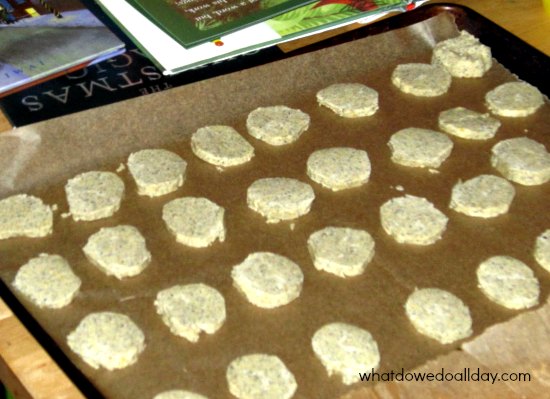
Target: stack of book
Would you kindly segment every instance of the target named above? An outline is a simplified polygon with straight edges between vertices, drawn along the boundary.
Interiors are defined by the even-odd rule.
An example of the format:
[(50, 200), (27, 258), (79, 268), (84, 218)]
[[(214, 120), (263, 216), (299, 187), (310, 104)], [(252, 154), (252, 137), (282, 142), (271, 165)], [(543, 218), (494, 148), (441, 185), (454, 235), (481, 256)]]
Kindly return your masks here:
[[(390, 13), (410, 10), (428, 0), (80, 0), (40, 0), (40, 4), (54, 5), (62, 10), (62, 18), (41, 9), (57, 30), (56, 42), (40, 34), (24, 35), (27, 44), (9, 39), (11, 32), (31, 24), (31, 17), (11, 24), (0, 23), (0, 109), (14, 127), (21, 126), (111, 103), (157, 92), (291, 56), (283, 51), (278, 44), (357, 22), (367, 23)], [(77, 10), (91, 20), (95, 27), (82, 27), (81, 18), (72, 17), (71, 9)], [(83, 31), (99, 31), (106, 37), (86, 40)], [(9, 2), (14, 4), (31, 3), (20, 0), (0, 0), (0, 8)], [(100, 45), (101, 49), (91, 49), (90, 44)], [(27, 54), (27, 58), (19, 58), (22, 51)], [(188, 11), (178, 11), (178, 6)]]
[(0, 0), (0, 97), (65, 73), (70, 72), (115, 56), (125, 50), (124, 42), (116, 36), (79, 0), (47, 0), (35, 1), (13, 0)]
[(155, 64), (166, 76), (257, 50), (352, 23), (373, 21), (391, 12), (410, 10), (427, 0), (417, 0), (95, 0), (110, 17)]

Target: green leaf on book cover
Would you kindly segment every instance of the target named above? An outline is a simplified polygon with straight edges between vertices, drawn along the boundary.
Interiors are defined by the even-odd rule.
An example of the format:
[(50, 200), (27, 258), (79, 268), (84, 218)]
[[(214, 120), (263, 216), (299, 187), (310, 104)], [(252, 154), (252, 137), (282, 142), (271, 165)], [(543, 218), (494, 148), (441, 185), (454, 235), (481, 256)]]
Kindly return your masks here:
[[(337, 4), (332, 4), (327, 6), (304, 10), (300, 13), (296, 12), (293, 19), (284, 19), (280, 20), (277, 18), (270, 20), (267, 22), (270, 27), (276, 31), (279, 35), (284, 36), (340, 21), (347, 18), (355, 16), (359, 13), (357, 10), (351, 7)], [(328, 8), (320, 13), (320, 8)], [(303, 7), (298, 10), (301, 10), (305, 7)]]
[(262, 10), (263, 9), (270, 8), (275, 6), (286, 2), (288, 0), (261, 0), (260, 2)]
[(272, 27), (271, 22), (273, 21), (275, 25), (279, 26), (277, 23), (287, 21), (297, 21), (301, 20), (305, 18), (312, 18), (331, 15), (339, 13), (349, 9), (350, 7), (346, 5), (338, 4), (331, 4), (324, 6), (316, 7), (317, 2), (311, 4), (307, 5), (285, 13), (271, 19), (268, 22)]

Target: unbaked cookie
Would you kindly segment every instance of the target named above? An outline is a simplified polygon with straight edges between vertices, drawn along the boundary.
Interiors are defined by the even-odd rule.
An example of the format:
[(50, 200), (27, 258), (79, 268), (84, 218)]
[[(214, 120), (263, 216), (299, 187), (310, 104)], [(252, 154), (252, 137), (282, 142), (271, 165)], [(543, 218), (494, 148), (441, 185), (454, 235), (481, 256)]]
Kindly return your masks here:
[(388, 143), (392, 154), (391, 158), (393, 162), (402, 165), (411, 167), (436, 168), (440, 166), (450, 155), (453, 147), (453, 143), (447, 135), (436, 131), (420, 128), (405, 128), (393, 134)]
[(515, 195), (515, 188), (510, 182), (503, 178), (491, 175), (480, 175), (464, 182), (460, 181), (453, 186), (451, 198), (449, 207), (454, 210), (470, 216), (476, 217), (487, 218), (495, 217), (502, 214), (507, 213)]
[(154, 395), (153, 399), (208, 399), (205, 396), (192, 392), (184, 390), (171, 390), (167, 391)]
[(308, 249), (316, 269), (323, 270), (341, 277), (345, 277), (356, 276), (362, 274), (374, 255), (375, 249), (375, 243), (372, 237), (367, 231), (356, 229), (340, 227), (327, 227), (311, 234), (307, 240)]
[(443, 67), (436, 65), (417, 63), (411, 63), (407, 64), (401, 64), (396, 67), (393, 72), (391, 78), (392, 83), (398, 88), (405, 93), (411, 94), (416, 96), (429, 97), (439, 96), (445, 94), (449, 89), (451, 84), (452, 78), (449, 72)]
[(369, 179), (371, 171), (371, 166), (367, 151), (346, 147), (334, 147), (315, 151), (308, 157), (307, 164), (307, 175), (314, 181), (334, 191), (357, 187), (366, 183)]
[(469, 309), (460, 299), (451, 293), (437, 288), (425, 288), (416, 290), (409, 296), (406, 302), (405, 307), (406, 314), (416, 330), (422, 334), (434, 339), (443, 344), (448, 344), (469, 337), (472, 333), (472, 321)]
[(487, 114), (482, 114), (463, 107), (458, 107), (440, 112), (438, 120), (440, 130), (447, 133), (461, 138), (475, 140), (486, 140), (494, 137), (501, 124), (501, 122)]
[(526, 137), (518, 137), (501, 141), (492, 147), (491, 165), (495, 168), (507, 179), (523, 185), (539, 185), (545, 183), (550, 180), (550, 153), (548, 153), (544, 145)]
[(264, 178), (257, 180), (250, 185), (247, 190), (247, 201), (248, 207), (266, 218), (268, 223), (273, 223), (285, 220), (293, 219), (306, 214), (310, 211), (311, 205), (316, 196), (311, 186), (298, 180), (290, 178)]
[(443, 66), (453, 77), (466, 78), (482, 77), (492, 66), (492, 62), (491, 49), (487, 46), (482, 44), (476, 37), (465, 31), (461, 31), (459, 36), (442, 41), (436, 44), (433, 50), (432, 59), (433, 64)]
[(204, 284), (200, 284), (177, 285), (163, 290), (158, 293), (154, 304), (157, 312), (173, 334), (183, 337), (192, 342), (198, 342), (201, 331), (209, 334), (214, 334), (223, 324), (226, 318), (226, 312), (225, 301), (222, 295), (215, 289)]
[(232, 126), (217, 125), (201, 127), (191, 136), (191, 147), (194, 154), (201, 159), (213, 165), (223, 167), (238, 165), (248, 162), (254, 155), (254, 149)]
[(524, 117), (532, 114), (538, 110), (544, 103), (543, 97), (540, 91), (535, 87), (525, 82), (509, 82), (500, 85), (487, 93), (485, 97), (486, 104), (491, 112), (497, 115), (508, 117)]
[(81, 320), (77, 327), (67, 336), (68, 346), (88, 364), (95, 369), (102, 367), (108, 370), (122, 369), (136, 362), (139, 355), (145, 347), (145, 337), (140, 328), (126, 315), (113, 312), (97, 312), (89, 314)]
[(15, 237), (43, 237), (52, 233), (53, 227), (53, 215), (51, 207), (43, 203), (41, 199), (36, 197), (24, 194), (19, 194), (0, 200), (0, 240)]
[(77, 294), (81, 285), (81, 281), (79, 277), (75, 275), (67, 261), (59, 255), (41, 254), (30, 260), (19, 269), (13, 282), (14, 287), (38, 307), (56, 309), (61, 308), (69, 304)]
[(288, 258), (273, 253), (265, 252), (257, 252), (251, 254), (241, 263), (233, 267), (231, 274), (235, 288), (245, 296), (248, 301), (257, 306), (263, 308), (273, 308), (288, 304), (300, 295), (304, 278), (303, 274), (299, 266)]
[(534, 256), (537, 262), (545, 269), (550, 272), (550, 228), (538, 236), (535, 243)]
[(288, 369), (278, 356), (257, 353), (239, 357), (231, 362), (228, 367), (226, 373), (227, 380), (231, 394), (240, 399), (290, 399), (294, 394), (297, 388), (297, 384), (294, 376)]
[(539, 283), (533, 272), (527, 265), (515, 258), (508, 256), (495, 256), (486, 260), (479, 265), (477, 272), (478, 286), (485, 295), (494, 302), (509, 309), (523, 309), (532, 307), (538, 304), (540, 290)]
[(183, 185), (185, 179), (187, 163), (178, 155), (170, 151), (162, 149), (145, 149), (131, 154), (130, 155), (127, 162), (129, 170), (137, 186), (138, 194), (151, 197), (161, 196), (174, 191)]
[(391, 199), (383, 204), (380, 209), (381, 224), (384, 230), (398, 242), (402, 243), (420, 245), (429, 245), (434, 243), (439, 240), (446, 229), (448, 218), (429, 201), (425, 198), (408, 195)]
[(341, 375), (343, 383), (347, 385), (360, 381), (360, 373), (369, 373), (378, 367), (380, 362), (380, 355), (377, 343), (368, 331), (353, 325), (345, 323), (332, 323), (324, 326), (317, 330), (312, 338), (311, 345), (316, 356), (321, 362), (327, 371), (328, 375), (338, 374)]
[(75, 221), (90, 221), (110, 217), (120, 208), (120, 204), (124, 193), (124, 184), (121, 178), (114, 173), (102, 171), (88, 171), (80, 174), (69, 180), (65, 186), (65, 190), (69, 207), (70, 213)]
[(213, 202), (205, 198), (195, 197), (186, 197), (175, 199), (165, 204), (163, 208), (162, 217), (169, 231), (175, 235), (176, 241), (188, 246), (201, 248), (209, 246), (216, 240), (222, 242), (225, 240), (224, 209)]
[(377, 91), (363, 84), (357, 83), (337, 83), (329, 86), (317, 92), (316, 97), (319, 104), (327, 107), (342, 117), (353, 118), (373, 115), (379, 108)]
[(300, 110), (281, 105), (278, 106), (260, 107), (249, 113), (246, 123), (247, 129), (250, 135), (271, 145), (282, 145), (291, 143), (295, 141), (309, 128), (310, 120), (309, 115)]
[(143, 271), (151, 261), (151, 255), (146, 246), (145, 240), (137, 228), (129, 225), (121, 225), (114, 227), (104, 227), (90, 237), (83, 248), (86, 257), (96, 266), (106, 274), (120, 279), (137, 275)]

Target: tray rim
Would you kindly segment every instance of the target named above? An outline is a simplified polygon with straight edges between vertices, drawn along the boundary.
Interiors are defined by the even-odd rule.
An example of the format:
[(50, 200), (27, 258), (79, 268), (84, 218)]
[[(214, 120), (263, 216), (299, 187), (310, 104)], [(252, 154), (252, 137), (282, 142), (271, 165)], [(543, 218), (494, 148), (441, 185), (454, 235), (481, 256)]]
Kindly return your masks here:
[[(470, 32), (492, 48), (492, 56), (519, 78), (537, 86), (542, 93), (550, 97), (550, 82), (545, 81), (543, 72), (550, 70), (550, 58), (518, 37), (467, 6), (451, 3), (434, 3), (423, 5), (413, 10), (384, 19), (298, 49), (290, 53), (274, 52), (268, 48), (242, 60), (235, 64), (230, 61), (224, 74), (239, 71), (290, 58), (393, 30), (403, 28), (418, 23), (446, 12), (452, 14), (459, 29), (471, 28)], [(96, 398), (106, 398), (67, 356), (11, 291), (6, 283), (0, 278), (0, 297), (25, 328), (66, 375), (70, 381), (85, 397)], [(524, 58), (534, 62), (525, 71)], [(504, 43), (503, 47), (491, 45), (495, 40)], [(217, 68), (223, 68), (223, 64), (217, 64)]]

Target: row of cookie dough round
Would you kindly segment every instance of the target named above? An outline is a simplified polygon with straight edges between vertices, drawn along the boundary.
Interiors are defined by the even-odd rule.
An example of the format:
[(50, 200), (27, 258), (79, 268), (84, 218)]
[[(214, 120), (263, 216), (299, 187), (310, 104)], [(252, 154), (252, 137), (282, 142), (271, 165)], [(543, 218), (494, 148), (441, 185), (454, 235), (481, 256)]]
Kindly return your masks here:
[[(80, 174), (69, 180), (65, 188), (70, 212), (75, 220), (94, 220), (111, 216), (119, 209), (124, 191), (124, 182), (113, 172), (90, 171)], [(491, 164), (508, 179), (524, 185), (542, 184), (550, 179), (550, 155), (542, 144), (524, 137), (503, 140), (492, 148)], [(371, 171), (370, 161), (365, 151), (351, 148), (331, 148), (315, 151), (309, 158), (307, 164), (307, 174), (315, 181), (332, 190), (339, 190), (358, 186), (367, 182)], [(147, 149), (131, 154), (128, 160), (129, 169), (137, 185), (139, 194), (151, 196), (163, 195), (180, 187), (185, 179), (186, 162), (176, 154), (163, 149)], [(438, 167), (450, 154), (453, 143), (441, 133), (425, 129), (409, 128), (395, 133), (388, 143), (392, 151), (392, 160), (402, 165), (420, 167)], [(52, 210), (32, 197), (22, 194), (0, 203), (0, 220), (7, 219), (4, 224), (14, 226), (0, 230), (0, 239), (21, 235), (34, 237), (48, 235), (52, 229)], [(462, 136), (468, 124), (465, 120), (491, 124), (492, 122), (482, 115), (462, 109), (442, 113), (439, 124), (448, 132), (462, 131)]]
[[(67, 182), (66, 190), (71, 214), (77, 220), (94, 220), (112, 215), (119, 209), (124, 189), (123, 181), (113, 172), (90, 171), (79, 175)], [(268, 178), (255, 181), (247, 190), (247, 202), (250, 208), (266, 217), (269, 222), (292, 219), (308, 212), (315, 197), (313, 190), (308, 184), (290, 178)], [(347, 147), (334, 147), (315, 151), (308, 157), (306, 174), (314, 181), (325, 187), (335, 191), (359, 186), (368, 182), (371, 172), (371, 165), (366, 151)], [(525, 137), (502, 140), (492, 148), (491, 164), (509, 180), (525, 185), (542, 184), (550, 180), (550, 155), (542, 144)], [(53, 227), (53, 209), (38, 198), (20, 193), (0, 201), (0, 239), (22, 236), (41, 237), (51, 234)], [(453, 143), (442, 134), (434, 131), (413, 128), (400, 131), (393, 135), (389, 142), (394, 162), (412, 166), (438, 166), (443, 160), (442, 154), (448, 156)], [(185, 218), (201, 220), (203, 215), (212, 227), (209, 237), (187, 245), (206, 246), (217, 237), (223, 242), (225, 231), (218, 222), (223, 219), (223, 209), (205, 199), (197, 200), (179, 200), (196, 203), (186, 207), (192, 209), (172, 224), (185, 224)], [(169, 227), (177, 234), (178, 227), (172, 229), (168, 219), (178, 219), (179, 207), (173, 204), (165, 209), (163, 216)], [(482, 179), (492, 184), (497, 191), (507, 191), (506, 197), (511, 201), (514, 190), (497, 181), (495, 177)], [(480, 192), (482, 181), (472, 182), (464, 183), (463, 188), (470, 191), (470, 200), (474, 201), (474, 192)], [(484, 216), (482, 212), (473, 211), (472, 216)], [(485, 217), (495, 216), (499, 212), (486, 214)], [(467, 205), (461, 210), (468, 214)], [(507, 211), (507, 206), (502, 206), (502, 212)]]
[[(398, 243), (420, 245), (431, 245), (441, 238), (447, 227), (448, 217), (438, 209), (426, 198), (406, 194), (406, 195), (389, 199), (380, 208), (380, 220), (384, 231), (395, 239)], [(455, 211), (472, 217), (485, 218), (490, 218), (507, 213), (515, 195), (515, 190), (512, 184), (500, 177), (491, 175), (480, 175), (463, 182), (459, 180), (453, 187), (449, 204), (449, 208)]]
[[(67, 338), (70, 348), (94, 368), (101, 366), (111, 370), (124, 367), (134, 363), (145, 346), (143, 333), (127, 316), (108, 312), (87, 315)], [(376, 369), (380, 361), (380, 355), (376, 341), (367, 330), (345, 323), (330, 323), (317, 330), (311, 340), (313, 351), (324, 366), (329, 376), (333, 374), (339, 374), (346, 385), (360, 381), (360, 373)], [(472, 321), (468, 307), (457, 297), (449, 292), (435, 288), (416, 289), (406, 300), (405, 310), (407, 317), (418, 332), (443, 344), (448, 344), (472, 335)], [(297, 388), (296, 381), (281, 360), (271, 355), (255, 354), (241, 357), (230, 363), (226, 374), (230, 392), (238, 398), (254, 398), (258, 397), (291, 398)], [(494, 301), (509, 308), (518, 309), (534, 306), (538, 301), (538, 282), (527, 272), (529, 268), (511, 257), (493, 257), (482, 263), (477, 272), (481, 290)], [(209, 288), (200, 284), (174, 287), (159, 293), (155, 302), (159, 313), (164, 312), (163, 320), (172, 322), (171, 329), (181, 327), (188, 330), (190, 315), (199, 317), (191, 322), (200, 325), (199, 331), (220, 320), (212, 321), (210, 316), (221, 312), (212, 312), (212, 298), (205, 298), (200, 295), (192, 299), (181, 297), (186, 288)]]
[[(507, 117), (525, 117), (534, 113), (544, 105), (544, 98), (541, 92), (535, 87), (524, 81), (515, 81), (500, 84), (485, 94), (485, 104), (490, 112), (496, 115)], [(452, 77), (445, 69), (437, 65), (418, 63), (399, 64), (394, 70), (391, 77), (392, 83), (402, 92), (416, 96), (425, 97), (436, 97), (447, 93), (451, 85)]]
[[(493, 167), (509, 180), (524, 185), (538, 185), (543, 184), (550, 180), (550, 154), (546, 149), (544, 145), (532, 139), (525, 137), (517, 137), (500, 141), (492, 147), (490, 162)], [(388, 142), (391, 152), (391, 158), (393, 162), (407, 167), (430, 168), (437, 168), (450, 156), (454, 143), (445, 135), (439, 132), (428, 129), (418, 128), (407, 128), (394, 133)]]
[[(385, 231), (400, 243), (419, 245), (430, 245), (440, 239), (446, 228), (448, 218), (425, 198), (406, 195), (402, 197), (392, 199), (383, 204), (380, 209), (381, 223)], [(516, 288), (516, 281), (520, 281), (517, 285), (519, 287), (522, 282), (529, 285), (532, 295), (535, 289), (531, 286), (536, 286), (536, 293), (535, 298), (525, 299), (527, 306), (514, 307), (508, 306), (514, 308), (530, 307), (538, 302), (538, 288), (539, 284), (532, 271), (526, 265), (507, 257), (495, 257), (489, 262), (492, 266), (482, 265), (478, 271), (478, 279), (480, 286), (484, 292), (498, 303), (507, 306), (498, 296), (507, 294), (520, 296), (521, 288)], [(481, 203), (476, 196), (471, 203), (470, 191), (463, 189), (468, 182), (463, 185), (459, 184), (455, 188), (451, 202), (451, 206), (460, 211), (465, 209), (460, 207), (464, 205), (473, 216), (477, 216), (474, 211)], [(549, 249), (549, 229), (536, 238), (533, 252), (535, 260), (549, 272), (547, 255), (545, 255)], [(500, 210), (492, 201), (482, 207), (483, 212), (491, 212)], [(501, 284), (502, 293), (490, 288), (491, 284)], [(477, 187), (482, 189), (487, 185), (483, 183)], [(504, 272), (502, 276), (497, 276), (500, 270)], [(467, 200), (466, 204), (462, 200)]]
[[(420, 245), (431, 245), (441, 238), (447, 227), (448, 217), (438, 209), (426, 198), (406, 194), (406, 195), (389, 199), (380, 208), (380, 220), (384, 231), (395, 239), (398, 243)], [(502, 178), (491, 175), (480, 175), (463, 182), (459, 180), (453, 187), (449, 204), (449, 208), (455, 211), (472, 217), (485, 218), (492, 218), (507, 212), (515, 195), (515, 190), (512, 184)]]
[[(256, 252), (249, 255), (239, 264), (233, 267), (231, 275), (235, 288), (252, 304), (259, 307), (269, 309), (287, 305), (301, 295), (304, 277), (301, 267), (286, 257), (269, 252)], [(205, 326), (207, 334), (215, 332), (225, 320), (225, 304), (221, 294), (205, 292), (216, 290), (202, 285), (194, 285), (187, 288), (180, 286), (160, 292), (155, 303), (158, 312), (174, 334), (183, 336), (195, 343), (201, 330)], [(367, 231), (340, 227), (327, 227), (311, 234), (307, 243), (315, 268), (342, 277), (356, 276), (362, 274), (374, 255), (374, 241)], [(69, 304), (79, 291), (81, 280), (75, 275), (67, 261), (59, 255), (42, 254), (30, 260), (19, 269), (13, 281), (13, 286), (38, 307), (60, 308)], [(492, 257), (478, 268), (478, 281), (483, 291), (496, 302), (514, 309), (530, 307), (538, 303), (538, 282), (533, 273), (525, 264), (510, 257)], [(116, 249), (117, 245), (110, 245), (107, 233), (103, 230), (86, 245), (84, 252), (108, 274), (128, 275), (144, 267), (141, 259), (150, 255), (140, 242), (139, 255), (134, 257), (133, 269), (129, 269), (126, 255), (134, 255), (129, 251), (118, 257), (104, 248)], [(176, 320), (181, 319), (183, 314), (193, 315), (197, 307), (214, 302), (219, 310), (216, 323), (188, 318), (191, 325), (182, 327), (171, 325)], [(534, 252), (535, 259), (545, 270), (550, 271), (550, 229), (536, 238)], [(524, 305), (509, 305), (498, 295), (515, 295), (520, 298), (516, 302), (524, 301)], [(537, 288), (536, 296), (521, 300), (521, 284), (527, 284), (531, 293)], [(166, 301), (176, 301), (177, 305), (166, 305)], [(500, 285), (501, 292), (490, 287)], [(202, 318), (206, 312), (199, 312)], [(115, 258), (123, 261), (117, 263)]]
[[(88, 364), (95, 368), (103, 367), (109, 370), (121, 369), (136, 363), (146, 346), (144, 333), (127, 315), (113, 312), (97, 312), (87, 315), (67, 337), (68, 346)], [(350, 384), (358, 381), (360, 372), (377, 368), (381, 359), (376, 342), (367, 330), (346, 323), (330, 323), (318, 329), (311, 340), (311, 345), (316, 356), (324, 366), (328, 375), (341, 374), (344, 384)], [(226, 377), (228, 388), (231, 394), (240, 399), (255, 399), (260, 398), (285, 399), (293, 397), (298, 386), (293, 374), (278, 356), (262, 353), (253, 353), (234, 358), (226, 368)], [(187, 391), (175, 390), (163, 392), (155, 396), (155, 399), (177, 398), (196, 399), (206, 397)]]
[[(390, 199), (380, 207), (381, 224), (385, 231), (400, 243), (420, 245), (429, 245), (439, 240), (446, 229), (448, 218), (425, 198), (406, 195), (402, 197)], [(224, 218), (225, 209), (205, 198), (183, 197), (171, 201), (164, 205), (162, 215), (163, 220), (178, 242), (193, 247), (206, 247), (212, 244), (215, 240), (224, 241), (226, 233)], [(151, 257), (145, 246), (145, 240), (133, 226), (119, 226), (112, 228), (104, 228), (90, 238), (84, 250), (89, 259), (107, 273), (122, 278), (138, 274), (145, 268)], [(308, 212), (315, 197), (311, 186), (297, 180), (285, 178), (269, 178), (256, 180), (247, 191), (247, 201), (250, 208), (264, 216), (269, 222), (296, 218)], [(459, 181), (453, 188), (449, 208), (470, 216), (479, 217), (494, 217), (507, 212), (515, 194), (515, 189), (509, 182), (496, 176), (481, 175), (464, 182)], [(34, 197), (19, 196), (3, 201), (11, 203), (16, 199), (25, 202)], [(110, 264), (119, 265), (117, 270), (105, 265)], [(12, 223), (7, 223), (12, 234), (14, 232)], [(32, 204), (38, 203), (39, 199), (33, 199)], [(111, 254), (109, 259), (102, 254)], [(26, 233), (22, 228), (18, 233)]]
[[(491, 161), (492, 165), (507, 178), (520, 184), (529, 185), (542, 184), (550, 179), (550, 155), (542, 144), (527, 138), (522, 137), (503, 141), (493, 147)], [(391, 158), (394, 163), (412, 167), (438, 168), (449, 156), (454, 143), (446, 136), (437, 131), (419, 128), (405, 128), (393, 134), (388, 143), (392, 153)], [(314, 159), (308, 159), (308, 175), (314, 180), (334, 190), (352, 187), (365, 183), (370, 173), (370, 165), (360, 165), (369, 161), (360, 161), (357, 154), (354, 159), (351, 155), (352, 149), (326, 149), (316, 151)], [(463, 107), (457, 107), (440, 112), (438, 123), (442, 131), (461, 138), (477, 140), (486, 140), (493, 137), (502, 123), (488, 115), (479, 113)], [(352, 183), (333, 182), (337, 175), (344, 172), (346, 154), (350, 164), (359, 164), (362, 170), (362, 180), (358, 178)], [(362, 86), (358, 84), (342, 84), (332, 86)], [(318, 172), (312, 169), (314, 164), (316, 168), (325, 168)], [(524, 98), (520, 95), (511, 93), (510, 96)], [(347, 171), (349, 176), (353, 171)], [(358, 174), (357, 169), (353, 174)]]
[[(226, 167), (244, 164), (252, 159), (254, 155), (254, 147), (239, 134), (233, 127), (224, 125), (211, 125), (202, 127), (192, 134), (190, 141), (192, 151), (197, 157), (210, 164), (220, 167)], [(248, 133), (253, 137), (268, 144), (276, 146), (293, 143), (309, 128), (310, 116), (300, 110), (281, 105), (265, 107), (259, 107), (249, 113), (246, 124)], [(362, 85), (355, 85), (361, 90), (373, 90)], [(376, 110), (377, 108), (377, 93), (376, 98)]]
[[(118, 209), (124, 188), (121, 179), (109, 172), (87, 172), (76, 177), (68, 182), (66, 190), (71, 213), (75, 219), (90, 220), (109, 216)], [(491, 164), (509, 180), (526, 185), (542, 184), (550, 180), (550, 155), (542, 144), (528, 138), (522, 137), (500, 141), (492, 149)], [(311, 154), (307, 162), (307, 174), (311, 179), (332, 190), (339, 190), (358, 186), (367, 182), (371, 172), (371, 166), (367, 153), (363, 150), (336, 147), (318, 150)], [(426, 129), (408, 128), (395, 133), (389, 141), (393, 161), (402, 165), (420, 167), (438, 167), (450, 154), (454, 143), (441, 133)], [(146, 192), (161, 195), (174, 190), (184, 182), (185, 162), (175, 154), (165, 150), (142, 150), (129, 157), (129, 167), (139, 187), (147, 187)], [(160, 158), (174, 160), (173, 165), (181, 165), (171, 169), (162, 162)], [(133, 159), (140, 156), (149, 157), (147, 162), (130, 162)], [(159, 170), (169, 173), (159, 179)], [(143, 176), (155, 176), (155, 183), (150, 179)]]
[[(394, 70), (391, 77), (392, 83), (404, 92), (419, 96), (438, 96), (447, 92), (451, 84), (452, 77), (463, 78), (481, 78), (492, 66), (492, 57), (490, 48), (482, 43), (475, 37), (466, 31), (461, 31), (458, 36), (444, 40), (436, 44), (432, 52), (431, 64), (412, 63), (398, 65)], [(538, 89), (522, 81), (501, 84), (486, 94), (485, 99), (487, 107), (493, 114), (510, 117), (523, 117), (533, 113), (545, 103), (543, 97)]]
[[(116, 173), (105, 171), (89, 171), (80, 174), (68, 180), (65, 189), (70, 214), (75, 221), (88, 221), (106, 218), (111, 216), (119, 210), (125, 189), (123, 180)], [(144, 196), (153, 197), (165, 195), (174, 191), (183, 185), (186, 176), (187, 162), (174, 152), (162, 149), (145, 149), (130, 154), (127, 160), (128, 169), (136, 185), (138, 194)]]
[[(199, 158), (211, 164), (221, 167), (231, 166), (247, 162), (254, 156), (254, 149), (233, 127), (221, 125), (213, 125), (198, 129), (191, 137), (191, 148)], [(301, 111), (284, 106), (259, 107), (251, 112), (247, 119), (247, 130), (252, 136), (272, 145), (281, 145), (295, 142), (309, 126), (309, 116)], [(378, 108), (378, 95), (376, 91), (362, 84), (356, 83), (339, 83), (328, 86), (317, 93), (317, 101), (343, 117), (355, 117), (373, 115)], [(439, 124), (443, 131), (460, 137), (481, 140), (493, 137), (500, 125), (499, 121), (485, 114), (480, 114), (462, 107), (458, 107), (440, 113)], [(511, 82), (499, 87), (487, 95), (488, 104), (500, 104), (502, 98), (512, 98), (522, 97), (521, 104), (525, 106), (525, 97), (537, 97), (521, 82)], [(439, 156), (441, 160), (432, 162), (440, 164), (450, 152), (449, 143), (442, 143), (448, 149)], [(513, 89), (520, 90), (525, 89), (529, 94), (516, 94)]]
[(474, 36), (463, 30), (456, 36), (436, 43), (432, 52), (430, 64), (411, 63), (398, 65), (392, 73), (392, 82), (403, 92), (419, 96), (436, 96), (446, 93), (451, 83), (452, 77), (461, 78), (480, 78), (492, 67), (492, 56), (490, 47), (483, 44)]

